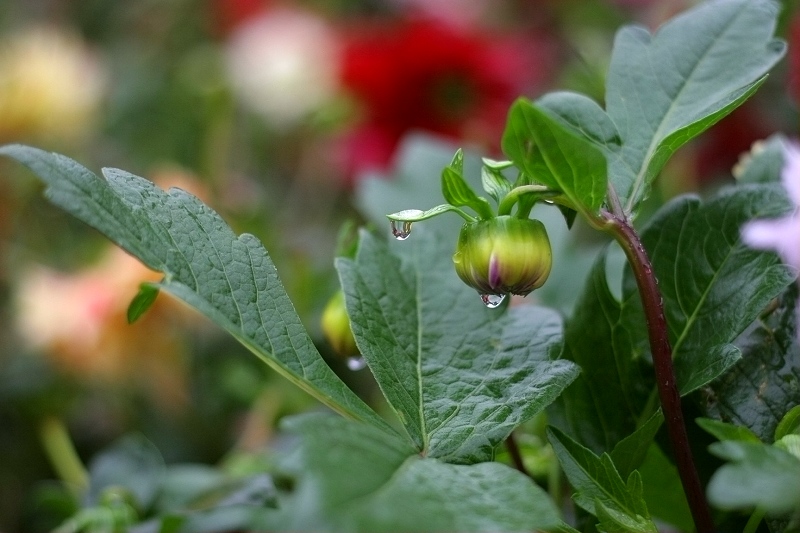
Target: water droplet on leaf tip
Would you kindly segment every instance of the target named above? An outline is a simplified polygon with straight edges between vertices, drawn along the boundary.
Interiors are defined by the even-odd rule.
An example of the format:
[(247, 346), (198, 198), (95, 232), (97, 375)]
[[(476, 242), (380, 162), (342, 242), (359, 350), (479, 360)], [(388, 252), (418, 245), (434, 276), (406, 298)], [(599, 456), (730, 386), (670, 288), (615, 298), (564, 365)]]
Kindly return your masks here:
[(347, 367), (352, 371), (358, 371), (363, 369), (367, 366), (365, 359), (361, 356), (347, 357)]
[(412, 223), (407, 221), (402, 221), (402, 226), (398, 229), (398, 221), (392, 220), (391, 223), (391, 230), (393, 235), (396, 239), (401, 241), (406, 239), (410, 236)]
[(504, 300), (506, 296), (505, 294), (498, 295), (492, 294), (481, 294), (480, 296), (482, 301), (487, 308), (492, 309), (496, 308), (501, 305)]

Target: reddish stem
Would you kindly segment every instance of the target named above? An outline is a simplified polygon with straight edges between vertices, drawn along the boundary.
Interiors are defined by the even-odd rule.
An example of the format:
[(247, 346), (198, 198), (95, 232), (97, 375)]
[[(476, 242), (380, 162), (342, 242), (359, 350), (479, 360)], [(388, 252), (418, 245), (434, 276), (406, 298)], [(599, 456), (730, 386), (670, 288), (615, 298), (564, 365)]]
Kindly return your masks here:
[(608, 228), (624, 250), (635, 277), (642, 302), (647, 325), (658, 392), (679, 475), (687, 498), (697, 533), (713, 533), (714, 527), (709, 507), (693, 459), (681, 406), (680, 394), (677, 385), (662, 298), (649, 258), (637, 233), (625, 217), (604, 213), (609, 224)]

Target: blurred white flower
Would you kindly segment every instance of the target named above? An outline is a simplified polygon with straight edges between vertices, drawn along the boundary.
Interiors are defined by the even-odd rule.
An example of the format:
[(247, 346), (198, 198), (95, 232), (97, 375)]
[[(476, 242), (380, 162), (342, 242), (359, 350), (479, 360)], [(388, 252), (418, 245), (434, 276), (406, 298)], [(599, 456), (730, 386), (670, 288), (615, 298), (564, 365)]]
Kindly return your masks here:
[(788, 143), (784, 150), (784, 163), (781, 175), (782, 183), (795, 207), (793, 212), (782, 218), (766, 220), (758, 220), (750, 222), (742, 228), (742, 237), (745, 243), (753, 248), (776, 251), (781, 257), (785, 263), (800, 271), (800, 145), (793, 143)]
[(336, 92), (339, 84), (340, 56), (340, 46), (336, 35), (323, 19), (301, 11), (288, 9), (275, 9), (245, 22), (234, 31), (227, 48), (227, 60), (228, 72), (235, 91), (243, 104), (266, 118), (274, 127), (289, 127), (330, 100)]
[(107, 77), (102, 63), (79, 36), (57, 27), (34, 27), (10, 36), (0, 42), (0, 133), (0, 142), (26, 139), (69, 141), (79, 139), (87, 133), (91, 127), (107, 85)]

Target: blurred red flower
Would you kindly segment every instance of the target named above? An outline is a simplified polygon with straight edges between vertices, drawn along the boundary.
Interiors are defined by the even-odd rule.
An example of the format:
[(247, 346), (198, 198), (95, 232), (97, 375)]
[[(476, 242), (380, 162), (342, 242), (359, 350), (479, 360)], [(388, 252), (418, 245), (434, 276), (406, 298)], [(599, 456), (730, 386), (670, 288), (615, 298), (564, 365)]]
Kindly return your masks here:
[(553, 70), (554, 41), (546, 36), (496, 35), (484, 30), (457, 28), (435, 20), (412, 19), (398, 22), (378, 24), (353, 31), (345, 37), (341, 82), (361, 107), (361, 122), (341, 139), (338, 149), (344, 172), (351, 177), (369, 169), (385, 169), (400, 138), (409, 131), (422, 130), (478, 144), (491, 150), (498, 147), (508, 108), (517, 96), (537, 91)]

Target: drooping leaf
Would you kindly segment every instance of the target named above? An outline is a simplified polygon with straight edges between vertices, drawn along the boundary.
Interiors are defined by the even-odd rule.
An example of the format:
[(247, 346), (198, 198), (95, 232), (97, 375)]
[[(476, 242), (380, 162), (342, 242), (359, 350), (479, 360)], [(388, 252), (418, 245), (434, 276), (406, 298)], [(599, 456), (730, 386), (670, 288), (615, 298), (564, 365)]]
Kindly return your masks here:
[(606, 159), (597, 147), (582, 136), (576, 135), (573, 129), (564, 125), (562, 121), (553, 117), (549, 111), (524, 99), (519, 99), (511, 108), (502, 141), (502, 149), (517, 166), (533, 179), (555, 190), (562, 191), (569, 199), (577, 210), (590, 214), (596, 213), (603, 202), (607, 191)]
[(576, 504), (598, 517), (607, 531), (621, 530), (652, 533), (657, 530), (650, 517), (642, 495), (643, 487), (638, 471), (631, 472), (626, 483), (622, 480), (609, 455), (605, 453), (599, 457), (557, 429), (552, 427), (548, 429), (548, 438), (565, 473), (575, 491), (573, 498)]
[(295, 456), (285, 468), (295, 479), (293, 491), (282, 504), (285, 522), (277, 529), (296, 531), (465, 531), (556, 531), (561, 522), (558, 512), (547, 494), (521, 473), (498, 463), (483, 463), (475, 465), (455, 465), (420, 456), (409, 444), (366, 425), (321, 414), (312, 414), (293, 418), (286, 422), (287, 429), (300, 435), (300, 443)]
[[(623, 304), (612, 295), (606, 279), (606, 252), (599, 256), (592, 269), (586, 287), (565, 330), (566, 343), (565, 358), (576, 362), (583, 371), (548, 410), (551, 423), (597, 453), (610, 452), (619, 442), (637, 430), (637, 421), (647, 400), (653, 372), (633, 350), (629, 325), (622, 321)], [(633, 328), (644, 328), (643, 318), (640, 324), (633, 324)]]
[(578, 369), (572, 362), (557, 360), (562, 348), (562, 325), (558, 314), (545, 308), (525, 305), (499, 309), (486, 309), (477, 294), (458, 279), (451, 262), (452, 250), (434, 233), (423, 226), (404, 243), (392, 242), (392, 246), (367, 233), (363, 234), (356, 261), (338, 260), (337, 264), (356, 341), (384, 394), (410, 435), (417, 450), (427, 456), (454, 462), (470, 463), (490, 459), (494, 449), (518, 425), (543, 409), (577, 376)]
[(282, 285), (267, 252), (256, 238), (248, 234), (237, 236), (216, 213), (193, 196), (179, 189), (163, 191), (147, 180), (117, 169), (103, 169), (104, 180), (69, 158), (30, 147), (11, 145), (0, 148), (0, 154), (14, 158), (29, 167), (47, 184), (46, 194), (50, 201), (98, 230), (150, 268), (164, 273), (165, 277), (157, 286), (195, 307), (287, 378), (323, 403), (347, 416), (368, 421), (387, 430), (392, 430), (334, 374), (314, 347)]
[(713, 505), (726, 509), (751, 509), (757, 507), (773, 515), (779, 515), (792, 511), (800, 511), (800, 459), (785, 451), (774, 446), (761, 443), (728, 440), (711, 444), (710, 451), (715, 455), (730, 462), (716, 471), (708, 485), (708, 496)]
[(796, 318), (797, 284), (792, 284), (757, 321), (736, 339), (735, 343), (742, 351), (743, 359), (728, 372), (702, 390), (704, 402), (702, 408), (707, 416), (750, 428), (763, 442), (772, 442), (779, 424), (788, 411), (800, 403), (800, 344), (796, 330)]
[[(678, 383), (682, 395), (690, 393), (721, 375), (740, 359), (740, 352), (732, 343), (759, 315), (771, 300), (776, 297), (793, 281), (794, 275), (774, 254), (751, 249), (741, 242), (740, 229), (744, 222), (756, 218), (766, 218), (784, 213), (789, 206), (784, 191), (778, 185), (742, 185), (727, 189), (705, 202), (693, 197), (681, 197), (664, 206), (653, 218), (642, 233), (642, 241), (649, 254), (665, 303), (665, 309)], [(625, 309), (633, 318), (641, 315), (634, 278), (627, 272), (624, 282), (625, 299), (631, 302)], [(640, 342), (641, 350), (650, 351), (645, 342)]]
[(673, 18), (652, 35), (644, 28), (637, 26), (623, 27), (616, 35), (606, 88), (606, 111), (618, 129), (623, 145), (619, 158), (609, 160), (609, 176), (628, 213), (635, 211), (637, 206), (647, 195), (651, 183), (669, 157), (682, 145), (728, 114), (750, 96), (763, 81), (765, 74), (783, 56), (785, 45), (773, 37), (779, 5), (771, 0), (711, 0)]

